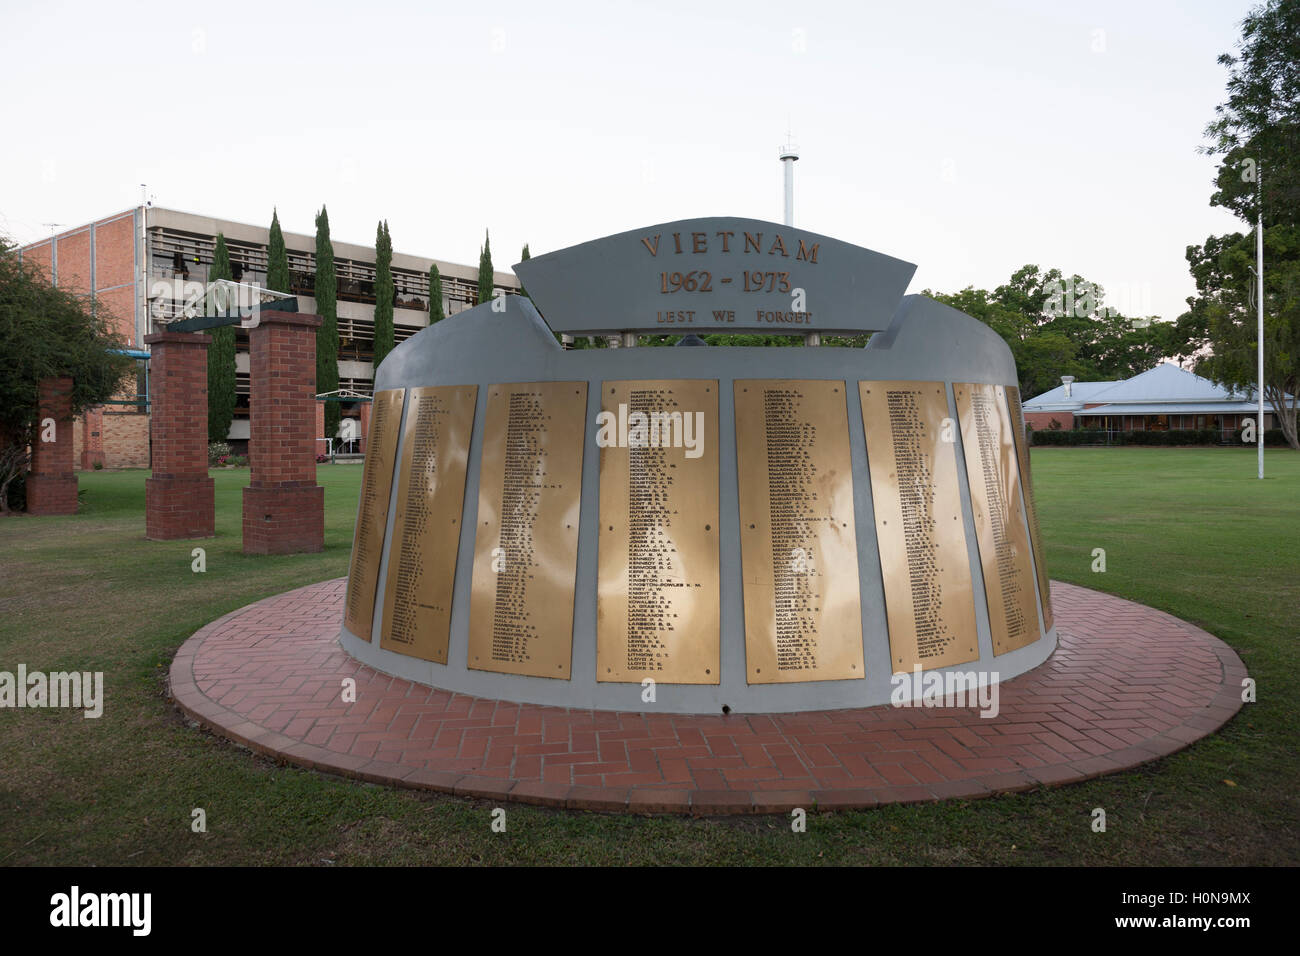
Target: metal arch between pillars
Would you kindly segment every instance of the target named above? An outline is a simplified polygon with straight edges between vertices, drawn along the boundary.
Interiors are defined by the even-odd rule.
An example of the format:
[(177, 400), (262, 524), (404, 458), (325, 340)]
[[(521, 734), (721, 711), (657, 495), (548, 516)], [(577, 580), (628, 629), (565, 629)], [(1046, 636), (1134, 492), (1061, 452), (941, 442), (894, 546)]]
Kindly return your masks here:
[(347, 389), (340, 389), (327, 392), (317, 393), (315, 397), (317, 401), (344, 403), (365, 403), (373, 401), (372, 397), (356, 391)]
[(257, 325), (256, 317), (261, 311), (274, 312), (297, 313), (299, 309), (298, 297), (280, 293), (276, 293), (253, 286), (237, 286), (242, 289), (255, 289), (259, 295), (277, 296), (274, 300), (251, 303), (250, 307), (233, 311), (226, 309), (165, 324), (159, 331), (186, 332), (196, 332), (214, 328), (230, 326), (242, 326), (253, 327)]

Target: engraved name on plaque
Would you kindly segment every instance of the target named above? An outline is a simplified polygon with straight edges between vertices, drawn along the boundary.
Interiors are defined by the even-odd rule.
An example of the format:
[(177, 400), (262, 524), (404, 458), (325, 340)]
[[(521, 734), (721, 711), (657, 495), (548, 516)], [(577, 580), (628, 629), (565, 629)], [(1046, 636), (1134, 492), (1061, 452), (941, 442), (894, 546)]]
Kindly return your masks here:
[(604, 682), (638, 682), (647, 677), (666, 683), (719, 684), (718, 402), (716, 380), (604, 381), (596, 441), (600, 449), (600, 505), (597, 646), (597, 677)]
[(1017, 456), (1003, 387), (985, 384), (953, 384), (957, 404), (995, 654), (1001, 654), (1028, 645), (1040, 637), (1036, 597), (1025, 518), (1021, 502)]
[(450, 615), (460, 534), (468, 451), (472, 432), (477, 386), (437, 386), (413, 388), (403, 431), (396, 512), (386, 580), (381, 648), (443, 664), (447, 663)]
[(956, 456), (956, 425), (949, 417), (945, 383), (918, 381), (862, 381), (859, 386), (885, 598), (892, 670), (896, 673), (961, 664), (978, 658), (978, 642), (967, 543), (963, 525)]
[(468, 667), (479, 670), (566, 679), (570, 677), (575, 581), (587, 391), (586, 381), (489, 385), (484, 432), (470, 616)]
[(1033, 487), (1028, 439), (1025, 429), (1022, 406), (1018, 387), (1013, 386), (1005, 388), (1015, 440), (1017, 457), (1020, 468), (1030, 534), (1030, 542), (1038, 584), (1045, 629), (1053, 626), (1054, 618), (1051, 602), (1049, 579), (1042, 552), (1042, 542)]
[(368, 641), (372, 640), (372, 626), (379, 571), (389, 508), (398, 435), (405, 389), (377, 391), (373, 397), (372, 415), (363, 470), (359, 508), (349, 571), (345, 612), (345, 626), (353, 634)]
[(734, 390), (748, 684), (864, 678), (864, 667), (851, 459), (849, 451), (846, 388), (844, 381), (736, 380)]

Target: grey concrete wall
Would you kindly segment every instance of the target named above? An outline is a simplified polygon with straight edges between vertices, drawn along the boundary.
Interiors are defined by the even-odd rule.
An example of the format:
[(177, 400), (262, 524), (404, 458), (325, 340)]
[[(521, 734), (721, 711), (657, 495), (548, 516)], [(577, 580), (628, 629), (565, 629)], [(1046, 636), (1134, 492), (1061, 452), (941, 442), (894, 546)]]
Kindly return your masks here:
[[(383, 672), (442, 688), (485, 697), (587, 709), (719, 713), (724, 706), (739, 713), (784, 712), (888, 704), (892, 686), (884, 596), (861, 411), (855, 383), (862, 380), (922, 380), (948, 383), (949, 415), (957, 421), (952, 382), (1016, 385), (1015, 363), (1004, 341), (979, 321), (922, 296), (904, 297), (891, 324), (864, 348), (643, 348), (564, 351), (526, 297), (508, 296), (505, 312), (493, 312), (489, 303), (463, 312), (415, 335), (392, 352), (379, 369), (376, 388), (479, 384), (460, 538), (445, 545), (458, 548), (448, 664), (442, 666), (380, 649), (378, 639), (397, 496), (392, 495), (377, 594), (373, 644), (343, 629), (340, 642), (348, 653)], [(643, 704), (640, 685), (596, 682), (597, 529), (599, 517), (599, 451), (594, 441), (602, 380), (677, 378), (719, 380), (719, 480), (721, 683), (715, 686), (659, 684), (655, 705)], [(848, 384), (849, 441), (853, 468), (865, 673), (864, 679), (749, 686), (746, 680), (740, 533), (732, 381), (757, 378), (845, 380)], [(468, 622), (487, 386), (494, 383), (587, 380), (589, 384), (570, 681), (490, 673), (467, 668)], [(1043, 630), (1044, 637), (1026, 647), (994, 658), (964, 458), (958, 434), (957, 456), (964, 523), (974, 590), (980, 659), (944, 670), (997, 674), (1002, 681), (1041, 664), (1056, 648), (1056, 633)]]

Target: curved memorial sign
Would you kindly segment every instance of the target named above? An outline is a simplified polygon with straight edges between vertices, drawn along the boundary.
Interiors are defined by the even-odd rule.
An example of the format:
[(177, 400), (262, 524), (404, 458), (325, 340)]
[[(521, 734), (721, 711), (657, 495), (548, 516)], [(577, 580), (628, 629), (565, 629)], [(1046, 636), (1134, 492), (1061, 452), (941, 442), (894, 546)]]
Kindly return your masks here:
[[(803, 230), (749, 219), (707, 218), (645, 227), (532, 259), (515, 267), (531, 298), (504, 296), (442, 321), (398, 345), (376, 372), (376, 396), (384, 401), (369, 448), (341, 643), (351, 655), (389, 674), (480, 697), (579, 708), (690, 713), (804, 711), (899, 703), (900, 676), (959, 671), (968, 685), (1010, 678), (1043, 662), (1056, 646), (1011, 353), (998, 334), (970, 316), (905, 290), (914, 269), (909, 263)], [(633, 347), (565, 350), (555, 333), (738, 332), (876, 332), (864, 348)]]
[(917, 267), (910, 263), (808, 231), (752, 219), (716, 217), (665, 223), (604, 238), (521, 262), (513, 267), (534, 303), (553, 331), (574, 334), (623, 331), (712, 333), (760, 330), (773, 333), (877, 331), (887, 326)]

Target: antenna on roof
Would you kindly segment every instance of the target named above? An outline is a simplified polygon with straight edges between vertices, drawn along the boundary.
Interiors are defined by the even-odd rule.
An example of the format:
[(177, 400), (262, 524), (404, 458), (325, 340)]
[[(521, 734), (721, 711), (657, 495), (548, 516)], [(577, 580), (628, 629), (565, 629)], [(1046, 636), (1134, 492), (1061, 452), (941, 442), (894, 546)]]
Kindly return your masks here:
[[(784, 225), (793, 226), (793, 163), (799, 159), (798, 147), (793, 143), (791, 134), (788, 128), (785, 144), (780, 147), (779, 156), (784, 168)], [(805, 336), (805, 345), (811, 347), (820, 346), (820, 334), (816, 332), (807, 332)]]
[(793, 162), (799, 160), (798, 147), (792, 142), (792, 138), (788, 132), (785, 145), (780, 148), (779, 156), (784, 168), (784, 224), (788, 226), (793, 225)]

